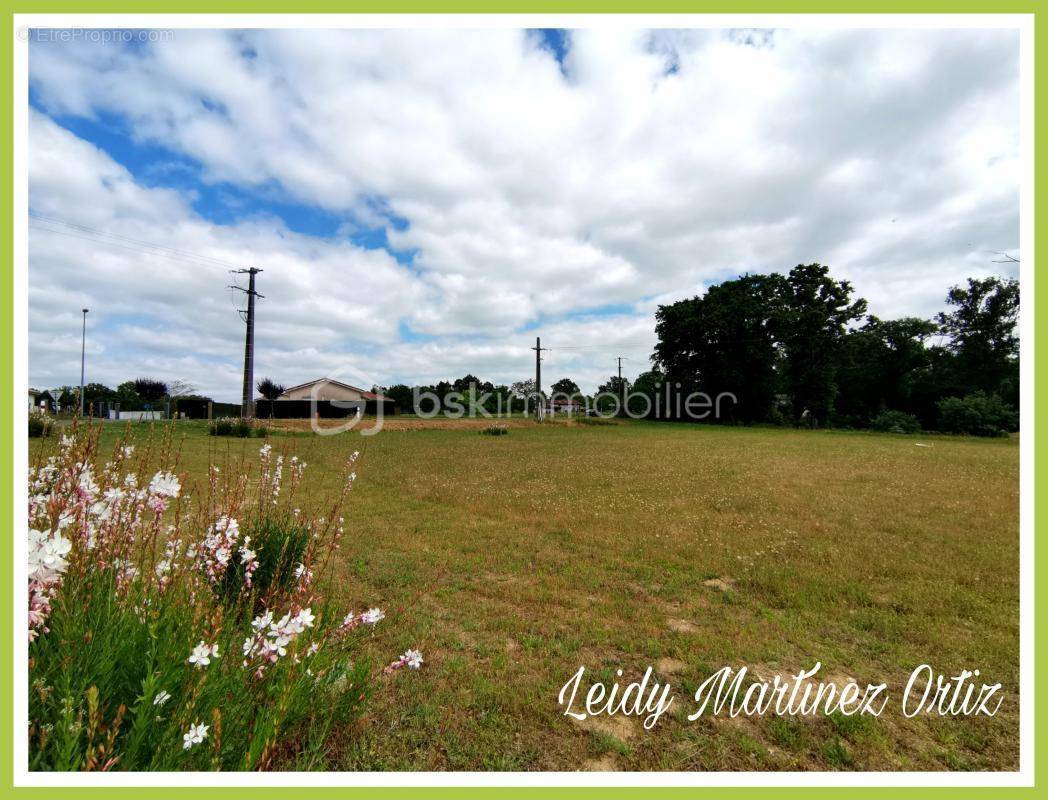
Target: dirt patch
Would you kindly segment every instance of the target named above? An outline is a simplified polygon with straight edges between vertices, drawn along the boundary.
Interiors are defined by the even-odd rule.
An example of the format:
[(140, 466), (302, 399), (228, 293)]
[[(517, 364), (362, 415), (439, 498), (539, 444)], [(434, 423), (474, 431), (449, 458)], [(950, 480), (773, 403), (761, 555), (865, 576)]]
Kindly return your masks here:
[(596, 732), (612, 736), (621, 741), (626, 742), (635, 735), (636, 729), (640, 727), (632, 718), (621, 714), (609, 715), (588, 715), (583, 721), (570, 716), (573, 723), (578, 727), (589, 732)]
[(599, 758), (585, 760), (582, 766), (582, 771), (602, 772), (607, 771), (620, 771), (613, 755), (608, 754)]
[(658, 660), (655, 667), (656, 671), (663, 675), (674, 675), (684, 670), (688, 665), (683, 661), (669, 657), (665, 657)]
[(729, 578), (713, 578), (706, 580), (703, 584), (704, 586), (724, 592), (728, 592), (734, 590), (735, 582)]
[(667, 626), (674, 632), (687, 634), (699, 632), (699, 628), (693, 623), (685, 619), (675, 618), (668, 618), (666, 622)]

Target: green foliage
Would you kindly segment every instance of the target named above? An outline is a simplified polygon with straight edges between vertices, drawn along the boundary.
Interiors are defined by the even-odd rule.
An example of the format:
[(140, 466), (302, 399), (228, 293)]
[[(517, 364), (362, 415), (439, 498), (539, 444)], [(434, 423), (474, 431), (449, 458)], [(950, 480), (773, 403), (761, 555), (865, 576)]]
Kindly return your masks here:
[[(245, 533), (250, 536), (250, 547), (256, 553), (258, 564), (252, 575), (251, 585), (253, 594), (258, 597), (270, 596), (275, 593), (285, 593), (291, 589), (295, 581), (294, 573), (297, 566), (304, 561), (310, 537), (310, 528), (288, 517), (266, 516), (256, 521)], [(228, 603), (235, 603), (241, 596), (245, 581), (245, 566), (241, 559), (230, 560), (219, 592)]]
[(938, 320), (942, 332), (950, 337), (949, 349), (957, 358), (957, 369), (963, 385), (970, 389), (998, 392), (1011, 371), (1011, 364), (1018, 359), (1019, 341), (1015, 331), (1019, 310), (1020, 292), (1017, 280), (992, 277), (983, 279), (968, 279), (967, 287), (952, 287), (947, 296), (947, 303), (955, 309), (951, 313), (940, 313)]
[(268, 434), (267, 428), (248, 419), (229, 417), (224, 417), (209, 422), (208, 433), (213, 436), (227, 436), (239, 438), (265, 438)]
[(870, 429), (881, 432), (900, 433), (910, 434), (919, 432), (921, 428), (918, 420), (914, 415), (899, 411), (888, 410), (880, 413), (870, 422)]
[(134, 391), (145, 403), (153, 403), (165, 397), (168, 393), (168, 388), (166, 383), (160, 380), (148, 378), (138, 378), (133, 381)]
[(30, 411), (28, 415), (28, 437), (33, 438), (49, 437), (52, 434), (54, 426), (54, 419), (49, 415), (40, 411)]
[(966, 434), (977, 436), (1002, 436), (1013, 430), (1017, 429), (1018, 419), (1016, 412), (1011, 408), (997, 395), (979, 391), (960, 398), (946, 398), (938, 403), (939, 415), (939, 426), (944, 432)]
[(481, 430), (481, 435), (496, 436), (501, 436), (508, 435), (509, 431), (507, 425), (493, 424), (488, 426), (487, 426)]
[(256, 385), (257, 391), (266, 399), (272, 401), (277, 399), (285, 391), (285, 387), (267, 377), (259, 380)]
[(560, 394), (570, 398), (580, 394), (580, 390), (577, 384), (569, 378), (562, 378), (551, 385), (550, 389), (551, 393)]

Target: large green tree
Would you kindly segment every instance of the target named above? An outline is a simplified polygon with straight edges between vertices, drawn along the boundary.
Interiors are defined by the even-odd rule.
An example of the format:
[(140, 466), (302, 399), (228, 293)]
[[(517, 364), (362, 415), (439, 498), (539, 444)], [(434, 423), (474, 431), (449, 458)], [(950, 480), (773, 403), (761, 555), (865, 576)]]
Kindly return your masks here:
[(918, 384), (926, 380), (925, 374), (931, 363), (931, 352), (927, 346), (928, 339), (939, 329), (933, 321), (912, 317), (883, 321), (870, 315), (864, 326), (846, 333), (840, 351), (837, 376), (838, 392), (835, 402), (837, 423), (863, 426), (881, 411), (894, 410), (915, 414), (919, 412), (915, 399)]
[(957, 378), (965, 388), (965, 393), (980, 390), (992, 393), (1017, 393), (1019, 341), (1016, 331), (1019, 311), (1020, 289), (1017, 280), (991, 277), (983, 279), (968, 279), (966, 287), (956, 286), (949, 290), (946, 301), (954, 310), (939, 314), (938, 321), (942, 332), (950, 338), (946, 348), (956, 357)]
[(727, 392), (736, 396), (737, 402), (724, 406), (731, 419), (746, 422), (764, 421), (770, 413), (778, 387), (779, 352), (775, 341), (773, 324), (778, 318), (784, 283), (782, 276), (774, 275), (750, 275), (711, 286), (706, 294), (659, 308), (656, 315), (656, 332), (659, 339), (653, 359), (665, 373), (674, 393), (704, 392), (712, 397)]
[(785, 378), (792, 404), (794, 417), (812, 425), (823, 424), (830, 418), (838, 391), (838, 362), (848, 324), (862, 317), (868, 305), (864, 299), (852, 299), (852, 287), (849, 282), (831, 279), (827, 266), (813, 263), (793, 268), (783, 282), (777, 313), (773, 326), (782, 345), (785, 361)]

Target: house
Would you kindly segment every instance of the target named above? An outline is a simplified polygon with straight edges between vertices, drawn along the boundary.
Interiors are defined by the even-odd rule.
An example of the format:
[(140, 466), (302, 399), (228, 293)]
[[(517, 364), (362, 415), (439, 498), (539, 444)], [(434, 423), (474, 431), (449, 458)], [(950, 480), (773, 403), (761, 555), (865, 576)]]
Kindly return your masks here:
[(572, 414), (579, 413), (582, 409), (582, 404), (577, 399), (554, 395), (550, 401), (549, 408), (552, 413), (559, 413)]
[(297, 400), (338, 401), (344, 402), (363, 401), (392, 401), (383, 395), (378, 394), (329, 378), (320, 378), (286, 389), (276, 400)]
[(383, 395), (333, 379), (324, 377), (288, 388), (274, 401), (260, 400), (255, 401), (255, 414), (259, 417), (272, 417), (286, 419), (312, 417), (316, 415), (323, 417), (344, 417), (356, 413), (392, 415), (397, 413), (395, 401)]
[(31, 387), (28, 390), (28, 409), (31, 411), (37, 409), (38, 399), (41, 392)]

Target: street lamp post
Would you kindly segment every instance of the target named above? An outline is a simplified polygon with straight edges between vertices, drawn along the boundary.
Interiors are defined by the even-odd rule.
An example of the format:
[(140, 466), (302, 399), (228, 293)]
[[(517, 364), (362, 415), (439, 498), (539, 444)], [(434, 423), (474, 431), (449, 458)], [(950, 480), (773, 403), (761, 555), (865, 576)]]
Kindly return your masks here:
[(79, 403), (81, 418), (84, 413), (84, 390), (85, 368), (86, 338), (86, 316), (89, 310), (85, 308), (81, 310), (83, 314), (82, 337), (81, 372), (80, 380)]

